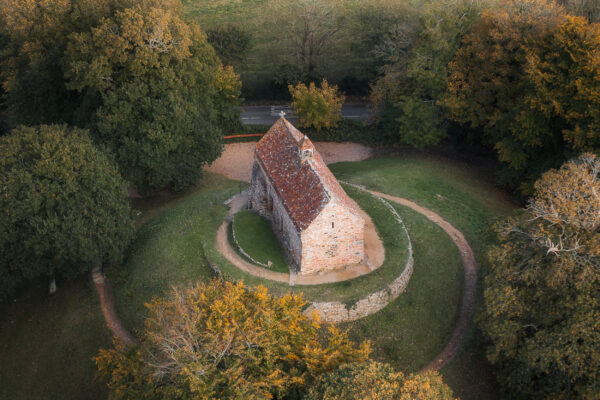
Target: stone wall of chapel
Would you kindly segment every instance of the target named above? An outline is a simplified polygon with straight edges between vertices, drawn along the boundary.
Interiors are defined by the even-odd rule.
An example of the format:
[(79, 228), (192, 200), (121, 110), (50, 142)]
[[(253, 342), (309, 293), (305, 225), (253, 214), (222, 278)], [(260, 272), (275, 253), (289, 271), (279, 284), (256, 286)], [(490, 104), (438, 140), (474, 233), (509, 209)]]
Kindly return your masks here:
[(365, 223), (362, 217), (356, 215), (333, 197), (309, 227), (302, 232), (301, 237), (302, 258), (300, 268), (300, 274), (312, 274), (338, 268), (345, 265), (360, 263), (364, 262), (364, 231)]
[(275, 235), (279, 241), (289, 264), (296, 269), (300, 266), (302, 254), (302, 245), (300, 235), (297, 231), (278, 195), (259, 164), (256, 161), (253, 166), (251, 184), (249, 190), (249, 208), (256, 211), (262, 216), (270, 221)]

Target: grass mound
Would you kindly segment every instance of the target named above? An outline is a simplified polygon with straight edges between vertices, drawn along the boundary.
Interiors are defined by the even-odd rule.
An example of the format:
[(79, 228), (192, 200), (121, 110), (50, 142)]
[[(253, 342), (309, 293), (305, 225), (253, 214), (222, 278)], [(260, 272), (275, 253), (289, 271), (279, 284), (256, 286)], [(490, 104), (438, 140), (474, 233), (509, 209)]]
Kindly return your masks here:
[[(232, 229), (239, 246), (245, 252), (252, 258), (250, 261), (254, 260), (266, 265), (270, 262), (272, 263), (271, 270), (278, 272), (289, 273), (289, 269), (281, 246), (273, 232), (269, 221), (257, 214), (248, 210), (244, 210), (235, 214), (232, 224)], [(244, 254), (240, 254), (245, 258), (248, 259)], [(257, 266), (263, 267), (262, 264)]]

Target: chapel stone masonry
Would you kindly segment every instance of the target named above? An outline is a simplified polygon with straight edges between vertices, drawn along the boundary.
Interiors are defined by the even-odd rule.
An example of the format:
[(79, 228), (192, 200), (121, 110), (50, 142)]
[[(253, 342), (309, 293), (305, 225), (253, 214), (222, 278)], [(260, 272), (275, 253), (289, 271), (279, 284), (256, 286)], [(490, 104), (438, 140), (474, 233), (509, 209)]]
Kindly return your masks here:
[(285, 119), (281, 117), (256, 145), (249, 196), (249, 207), (270, 221), (274, 232), (281, 243), (289, 263), (299, 274), (313, 274), (364, 262), (364, 237), (365, 223), (358, 206), (344, 191), (328, 168), (310, 140)]

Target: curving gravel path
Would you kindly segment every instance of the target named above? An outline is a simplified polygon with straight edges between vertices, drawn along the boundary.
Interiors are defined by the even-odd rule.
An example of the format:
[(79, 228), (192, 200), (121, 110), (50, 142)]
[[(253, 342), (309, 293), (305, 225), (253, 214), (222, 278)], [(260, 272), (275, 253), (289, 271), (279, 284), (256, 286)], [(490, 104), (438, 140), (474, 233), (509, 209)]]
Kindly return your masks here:
[(450, 340), (446, 346), (422, 371), (434, 370), (438, 370), (451, 360), (457, 353), (459, 349), (464, 342), (469, 329), (473, 314), (476, 298), (477, 273), (475, 257), (471, 248), (462, 233), (436, 213), (407, 199), (386, 194), (374, 191), (368, 191), (376, 195), (410, 208), (420, 213), (439, 226), (449, 235), (459, 249), (464, 267), (464, 287), (458, 320)]
[(100, 304), (107, 326), (115, 336), (128, 345), (132, 345), (136, 343), (135, 340), (129, 331), (125, 329), (116, 311), (115, 307), (114, 298), (111, 286), (107, 283), (104, 275), (99, 268), (95, 268), (92, 272), (92, 278), (99, 296)]
[(370, 260), (368, 264), (355, 264), (342, 269), (314, 275), (298, 275), (294, 273), (286, 273), (273, 271), (253, 264), (242, 258), (229, 243), (227, 230), (229, 222), (233, 220), (233, 215), (242, 210), (247, 204), (247, 195), (245, 192), (225, 202), (230, 207), (225, 220), (217, 230), (216, 241), (218, 251), (229, 261), (244, 272), (257, 277), (290, 284), (290, 286), (299, 285), (314, 285), (339, 282), (355, 278), (370, 273), (383, 265), (385, 257), (385, 249), (381, 240), (371, 219), (365, 212), (361, 213), (366, 222), (365, 231), (365, 250), (366, 256)]

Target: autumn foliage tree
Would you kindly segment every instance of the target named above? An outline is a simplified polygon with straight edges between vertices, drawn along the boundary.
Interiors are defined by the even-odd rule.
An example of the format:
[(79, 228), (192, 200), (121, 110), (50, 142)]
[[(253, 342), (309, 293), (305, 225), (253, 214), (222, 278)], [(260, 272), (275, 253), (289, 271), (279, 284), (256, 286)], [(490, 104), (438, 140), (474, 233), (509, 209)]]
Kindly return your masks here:
[(417, 399), (430, 400), (454, 400), (450, 387), (444, 384), (440, 376), (435, 372), (428, 372), (411, 375), (407, 377), (402, 372), (397, 372), (388, 364), (371, 361), (364, 363), (345, 364), (335, 370), (320, 377), (303, 399), (308, 400), (413, 400)]
[(176, 399), (185, 398), (208, 399), (236, 399), (295, 398), (321, 374), (332, 370), (346, 362), (361, 362), (367, 359), (370, 349), (368, 343), (357, 346), (348, 339), (346, 334), (333, 327), (321, 328), (318, 321), (303, 314), (304, 299), (297, 295), (287, 295), (280, 298), (269, 295), (264, 287), (248, 289), (242, 283), (214, 281), (206, 284), (200, 284), (184, 289), (174, 289), (168, 298), (152, 301), (148, 306), (149, 314), (138, 347), (127, 349), (118, 342), (112, 350), (102, 350), (97, 358), (98, 369), (109, 381), (112, 399)]
[(494, 227), (495, 244), (489, 248), (489, 273), (486, 279), (485, 308), (480, 319), (484, 331), (493, 343), (488, 351), (489, 360), (499, 368), (499, 379), (511, 393), (511, 398), (566, 399), (592, 399), (600, 396), (600, 279), (600, 157), (590, 154), (586, 154), (565, 164), (558, 170), (550, 170), (535, 183), (535, 193), (526, 209), (516, 216), (499, 223)]
[(299, 83), (295, 86), (289, 84), (289, 90), (293, 100), (292, 106), (299, 118), (301, 125), (305, 127), (313, 127), (318, 130), (335, 127), (341, 119), (341, 110), (345, 97), (339, 93), (337, 86), (331, 85), (324, 79), (321, 84), (321, 87), (317, 87), (313, 81), (308, 87), (304, 83)]
[(23, 280), (56, 275), (63, 277), (74, 277), (106, 263), (118, 263), (133, 236), (134, 230), (133, 219), (125, 184), (112, 160), (94, 146), (86, 131), (78, 129), (70, 129), (63, 125), (42, 126), (38, 127), (19, 127), (10, 134), (0, 137), (0, 301), (12, 292)]
[(598, 118), (600, 111), (600, 37), (598, 27), (581, 18), (567, 16), (561, 7), (549, 0), (513, 0), (496, 8), (484, 11), (480, 20), (466, 37), (450, 66), (450, 78), (444, 103), (451, 118), (481, 133), (481, 142), (494, 148), (504, 166), (501, 176), (503, 183), (513, 188), (520, 187), (522, 194), (530, 193), (531, 184), (541, 173), (563, 161), (575, 152), (599, 149)]

